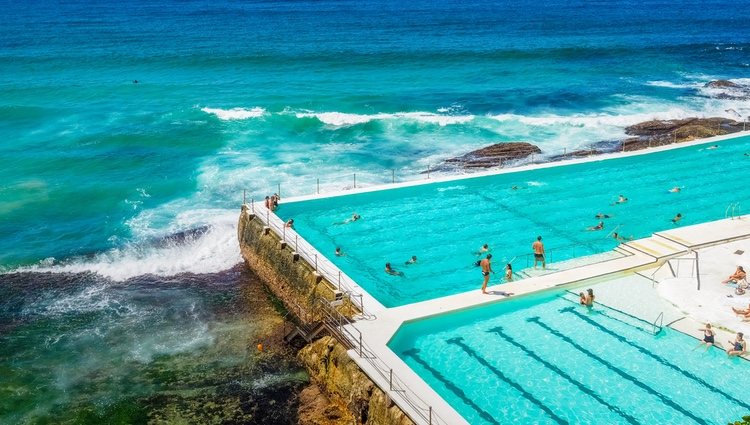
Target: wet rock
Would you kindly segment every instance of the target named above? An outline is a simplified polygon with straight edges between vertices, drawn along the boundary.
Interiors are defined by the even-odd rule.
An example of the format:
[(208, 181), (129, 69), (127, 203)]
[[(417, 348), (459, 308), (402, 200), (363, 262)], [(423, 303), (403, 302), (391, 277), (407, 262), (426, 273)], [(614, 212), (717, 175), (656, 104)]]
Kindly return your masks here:
[(498, 143), (473, 151), (461, 156), (448, 159), (436, 169), (439, 171), (454, 171), (458, 169), (466, 169), (489, 168), (503, 165), (506, 162), (525, 158), (533, 154), (539, 154), (542, 152), (540, 148), (532, 144), (525, 142), (511, 142), (507, 143)]
[(710, 118), (691, 118), (675, 120), (653, 120), (636, 124), (626, 128), (626, 134), (638, 137), (624, 140), (625, 150), (641, 149), (646, 147), (657, 146), (738, 132), (742, 130), (742, 123), (725, 118), (716, 117)]
[(711, 88), (739, 88), (743, 86), (728, 80), (713, 80), (704, 85), (706, 86), (704, 87)]

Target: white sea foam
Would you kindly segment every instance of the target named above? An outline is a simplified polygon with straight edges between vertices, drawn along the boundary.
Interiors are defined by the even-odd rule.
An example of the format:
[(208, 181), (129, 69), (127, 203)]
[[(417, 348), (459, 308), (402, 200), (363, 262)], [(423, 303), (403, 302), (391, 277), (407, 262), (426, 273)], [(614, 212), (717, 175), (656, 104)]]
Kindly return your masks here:
[[(122, 281), (136, 276), (148, 274), (160, 276), (168, 276), (186, 272), (195, 273), (214, 273), (229, 269), (241, 261), (236, 240), (236, 211), (203, 209), (190, 211), (180, 215), (169, 228), (169, 233), (165, 234), (163, 229), (133, 229), (133, 233), (152, 237), (158, 234), (165, 236), (173, 234), (176, 229), (193, 229), (206, 224), (207, 230), (193, 237), (187, 236), (180, 241), (167, 239), (162, 244), (155, 244), (143, 238), (135, 237), (139, 242), (132, 242), (122, 247), (100, 253), (91, 258), (74, 258), (64, 262), (51, 264), (48, 260), (33, 266), (23, 268), (21, 271), (72, 273), (92, 272), (116, 281)], [(142, 221), (135, 220), (136, 225)]]
[(218, 118), (225, 121), (232, 120), (241, 120), (261, 117), (266, 114), (266, 110), (260, 107), (256, 107), (248, 109), (239, 107), (230, 109), (224, 109), (204, 107), (200, 110), (206, 113), (214, 115)]
[(649, 86), (680, 89), (688, 88), (692, 88), (696, 87), (696, 83), (676, 83), (668, 81), (657, 80), (655, 81), (650, 81), (646, 82), (646, 85)]
[(474, 119), (474, 115), (446, 115), (427, 112), (408, 112), (388, 113), (366, 114), (356, 114), (337, 112), (299, 112), (295, 114), (297, 118), (315, 118), (327, 125), (338, 127), (348, 126), (362, 124), (376, 120), (410, 120), (443, 126), (468, 123)]

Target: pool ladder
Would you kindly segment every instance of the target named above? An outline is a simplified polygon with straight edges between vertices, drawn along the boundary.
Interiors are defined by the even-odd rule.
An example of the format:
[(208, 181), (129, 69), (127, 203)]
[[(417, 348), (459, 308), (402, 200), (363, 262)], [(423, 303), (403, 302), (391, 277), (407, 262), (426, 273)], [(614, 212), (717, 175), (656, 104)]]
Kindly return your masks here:
[(739, 219), (741, 215), (741, 207), (740, 202), (733, 202), (735, 203), (730, 203), (727, 207), (725, 211), (725, 218), (730, 218), (734, 221), (735, 217)]
[(664, 314), (662, 311), (652, 323), (653, 327), (653, 334), (656, 335), (663, 329), (663, 320)]

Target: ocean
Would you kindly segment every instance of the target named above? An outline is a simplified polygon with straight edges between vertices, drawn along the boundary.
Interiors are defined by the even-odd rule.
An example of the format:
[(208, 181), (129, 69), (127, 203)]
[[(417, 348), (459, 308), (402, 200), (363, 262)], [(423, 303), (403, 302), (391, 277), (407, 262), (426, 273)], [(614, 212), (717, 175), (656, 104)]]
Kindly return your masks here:
[[(173, 381), (148, 371), (159, 361), (167, 372), (184, 371), (182, 362), (212, 353), (210, 365), (225, 359), (221, 343), (244, 344), (257, 336), (221, 331), (256, 318), (257, 312), (225, 313), (241, 304), (236, 295), (258, 282), (241, 269), (235, 227), (244, 192), (256, 199), (280, 190), (283, 197), (306, 194), (349, 187), (354, 173), (360, 183), (421, 178), (421, 172), (447, 158), (498, 142), (527, 140), (548, 153), (623, 137), (625, 126), (650, 119), (720, 116), (739, 120), (750, 115), (750, 99), (704, 85), (717, 78), (750, 85), (750, 8), (738, 1), (444, 1), (164, 1), (32, 1), (3, 3), (0, 25), (0, 300), (0, 423), (38, 423), (92, 411), (96, 418), (112, 418), (125, 400), (141, 414), (157, 411), (149, 401), (176, 389)], [(293, 364), (273, 372), (261, 368), (235, 393), (244, 394), (272, 373), (283, 373), (294, 388), (301, 381)], [(132, 387), (106, 379), (96, 379), (96, 392), (68, 376), (74, 372), (94, 376), (134, 376), (146, 383)], [(154, 350), (147, 339), (170, 341), (175, 332), (188, 339)], [(218, 389), (189, 383), (179, 387), (191, 398), (195, 387)], [(262, 356), (249, 350), (247, 357), (262, 363)], [(192, 320), (178, 319), (190, 309)]]

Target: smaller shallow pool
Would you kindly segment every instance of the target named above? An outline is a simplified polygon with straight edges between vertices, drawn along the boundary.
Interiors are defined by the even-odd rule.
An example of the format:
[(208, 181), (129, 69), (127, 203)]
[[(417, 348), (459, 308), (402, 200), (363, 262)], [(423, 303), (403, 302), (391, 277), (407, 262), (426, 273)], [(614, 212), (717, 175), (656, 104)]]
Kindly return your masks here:
[(702, 348), (695, 350), (697, 339), (667, 328), (655, 335), (651, 324), (622, 312), (599, 305), (591, 311), (577, 304), (577, 297), (564, 291), (529, 296), (484, 307), (404, 324), (388, 346), (472, 424), (532, 423), (537, 424), (723, 424), (750, 413), (750, 403), (740, 384), (750, 370), (750, 364), (744, 359), (727, 357), (724, 351), (714, 348), (707, 352)]

